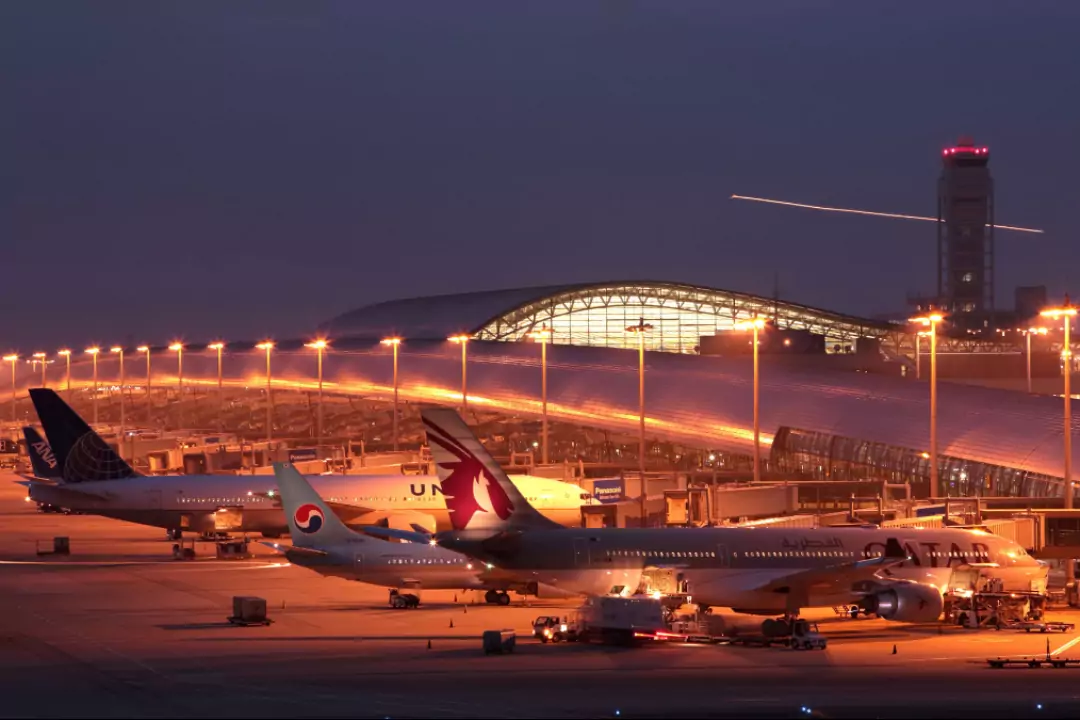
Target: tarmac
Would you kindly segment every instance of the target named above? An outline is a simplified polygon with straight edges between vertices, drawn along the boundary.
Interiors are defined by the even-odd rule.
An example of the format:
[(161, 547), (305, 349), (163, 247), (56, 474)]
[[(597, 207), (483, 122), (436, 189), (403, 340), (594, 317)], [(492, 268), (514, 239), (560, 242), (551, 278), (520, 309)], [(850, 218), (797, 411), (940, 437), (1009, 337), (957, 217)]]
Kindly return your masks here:
[[(1080, 713), (1080, 669), (990, 669), (987, 657), (1031, 655), (1080, 658), (1080, 635), (967, 630), (945, 626), (907, 626), (875, 619), (838, 619), (829, 610), (815, 613), (830, 644), (825, 652), (660, 643), (633, 649), (574, 644), (544, 645), (530, 638), (535, 616), (568, 613), (577, 603), (534, 599), (505, 608), (473, 603), (466, 593), (424, 591), (420, 609), (391, 610), (386, 589), (325, 577), (287, 563), (273, 551), (253, 542), (254, 560), (217, 560), (213, 544), (199, 544), (196, 560), (176, 561), (162, 530), (92, 516), (40, 514), (11, 474), (0, 479), (0, 717), (217, 717), (500, 718), (895, 717), (1077, 717)], [(253, 595), (267, 599), (271, 626), (239, 627), (227, 622), (235, 595)], [(483, 630), (507, 628), (519, 633), (515, 653), (485, 657), (479, 640)], [(70, 538), (70, 556), (37, 555), (59, 535)], [(1048, 619), (1078, 622), (1080, 612), (1052, 611)]]

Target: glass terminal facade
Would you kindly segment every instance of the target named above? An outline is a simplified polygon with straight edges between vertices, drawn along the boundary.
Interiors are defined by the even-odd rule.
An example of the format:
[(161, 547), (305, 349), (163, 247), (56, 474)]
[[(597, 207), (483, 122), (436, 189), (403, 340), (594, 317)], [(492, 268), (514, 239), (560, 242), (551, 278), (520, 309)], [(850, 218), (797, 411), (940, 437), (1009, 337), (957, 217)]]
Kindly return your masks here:
[(627, 332), (626, 328), (643, 320), (653, 328), (644, 334), (646, 350), (685, 353), (695, 353), (702, 337), (732, 329), (735, 323), (759, 316), (771, 319), (779, 328), (805, 330), (825, 336), (827, 351), (850, 351), (858, 337), (882, 338), (895, 329), (889, 325), (751, 295), (666, 283), (643, 283), (639, 285), (619, 283), (608, 286), (599, 285), (570, 289), (521, 306), (489, 322), (474, 334), (480, 340), (519, 341), (527, 339), (530, 333), (544, 326), (551, 328), (551, 343), (619, 348), (636, 348), (639, 341), (635, 334)]
[[(780, 471), (800, 474), (815, 479), (855, 480), (872, 479), (911, 484), (914, 497), (931, 496), (929, 454), (921, 451), (874, 442), (863, 441), (825, 433), (782, 427), (775, 435), (770, 456), (772, 466)], [(938, 460), (939, 475), (951, 497), (994, 496), (1023, 497), (1060, 497), (1063, 490), (1063, 482), (1058, 478), (1023, 470), (965, 460), (941, 454)]]

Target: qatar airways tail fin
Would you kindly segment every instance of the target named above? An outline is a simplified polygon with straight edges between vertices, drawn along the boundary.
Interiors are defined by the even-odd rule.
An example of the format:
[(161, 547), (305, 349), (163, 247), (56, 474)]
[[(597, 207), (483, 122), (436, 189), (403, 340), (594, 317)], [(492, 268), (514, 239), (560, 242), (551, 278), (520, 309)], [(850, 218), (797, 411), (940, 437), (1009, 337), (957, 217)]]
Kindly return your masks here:
[(55, 455), (50, 446), (42, 436), (31, 426), (22, 428), (33, 473), (36, 478), (58, 482), (62, 482), (63, 476)]
[(328, 546), (348, 542), (364, 542), (364, 536), (348, 528), (327, 505), (306, 479), (291, 463), (274, 463), (274, 472), (293, 545), (299, 548), (324, 548)]
[(495, 533), (503, 530), (557, 528), (561, 526), (545, 517), (532, 507), (503, 470), (493, 459), (455, 410), (448, 408), (426, 407), (420, 410), (430, 448), (454, 530), (480, 530)]

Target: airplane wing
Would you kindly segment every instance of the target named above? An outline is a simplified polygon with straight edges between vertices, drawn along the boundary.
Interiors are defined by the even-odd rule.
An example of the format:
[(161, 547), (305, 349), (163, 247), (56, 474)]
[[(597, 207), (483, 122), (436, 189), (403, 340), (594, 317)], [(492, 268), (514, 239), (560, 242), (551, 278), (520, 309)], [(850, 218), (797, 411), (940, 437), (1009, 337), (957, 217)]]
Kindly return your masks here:
[[(349, 522), (358, 517), (375, 512), (375, 510), (359, 505), (348, 503), (330, 501), (324, 499), (323, 502), (329, 507), (345, 522)], [(280, 493), (274, 489), (267, 491), (252, 491), (248, 495), (268, 498), (280, 506)]]
[(319, 556), (328, 556), (327, 552), (317, 549), (286, 545), (274, 542), (266, 541), (258, 541), (262, 544), (284, 554), (290, 553), (294, 553), (298, 555)]
[(757, 589), (767, 592), (784, 592), (803, 597), (813, 594), (847, 590), (855, 583), (876, 579), (877, 573), (886, 568), (909, 560), (900, 543), (894, 538), (889, 538), (886, 543), (886, 550), (882, 556), (858, 561), (796, 572), (772, 580)]
[(355, 528), (364, 533), (373, 537), (384, 540), (403, 540), (409, 542), (428, 544), (433, 538), (430, 534), (378, 526), (365, 525)]

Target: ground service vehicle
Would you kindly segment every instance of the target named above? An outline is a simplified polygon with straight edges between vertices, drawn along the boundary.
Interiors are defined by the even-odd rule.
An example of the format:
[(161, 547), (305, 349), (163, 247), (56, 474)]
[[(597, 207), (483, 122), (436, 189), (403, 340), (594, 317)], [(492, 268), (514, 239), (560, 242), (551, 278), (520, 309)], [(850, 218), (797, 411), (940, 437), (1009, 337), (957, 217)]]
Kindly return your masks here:
[(596, 640), (608, 644), (630, 645), (645, 639), (652, 639), (666, 634), (667, 630), (662, 603), (656, 599), (645, 597), (595, 596), (588, 599), (566, 622), (565, 640), (585, 642)]
[(542, 642), (559, 642), (567, 639), (569, 628), (566, 622), (562, 622), (558, 616), (540, 616), (533, 623), (534, 636)]
[(735, 632), (729, 639), (732, 644), (755, 645), (767, 647), (776, 644), (798, 650), (826, 649), (827, 641), (825, 637), (818, 632), (817, 624), (802, 620), (787, 621), (783, 620), (774, 620), (763, 623), (761, 632), (749, 633)]

